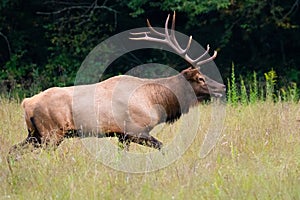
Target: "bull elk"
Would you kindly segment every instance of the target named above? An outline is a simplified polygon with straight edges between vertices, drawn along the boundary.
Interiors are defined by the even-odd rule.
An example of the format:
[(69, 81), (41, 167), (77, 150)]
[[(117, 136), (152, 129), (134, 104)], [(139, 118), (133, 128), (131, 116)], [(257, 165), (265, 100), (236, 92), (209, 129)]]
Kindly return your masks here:
[(187, 53), (191, 45), (192, 39), (191, 36), (185, 49), (181, 48), (175, 36), (175, 14), (174, 12), (172, 23), (171, 31), (168, 30), (169, 14), (165, 23), (165, 32), (162, 33), (153, 28), (147, 19), (149, 32), (142, 32), (132, 33), (132, 40), (138, 41), (141, 40), (167, 44), (187, 61), (192, 65), (175, 76), (165, 78), (151, 79), (146, 79), (125, 75), (116, 76), (95, 84), (66, 87), (56, 87), (50, 88), (30, 98), (25, 98), (21, 104), (25, 112), (25, 119), (28, 130), (28, 136), (24, 141), (13, 146), (9, 151), (9, 155), (13, 155), (28, 145), (36, 147), (46, 147), (53, 143), (56, 147), (62, 142), (65, 137), (91, 134), (96, 134), (104, 136), (117, 136), (120, 143), (127, 147), (132, 142), (158, 149), (162, 149), (162, 143), (148, 133), (157, 125), (164, 122), (171, 123), (178, 119), (183, 113), (187, 113), (192, 106), (196, 105), (204, 96), (209, 95), (220, 97), (224, 94), (225, 86), (211, 79), (200, 72), (200, 66), (211, 61), (217, 56), (216, 50), (211, 58), (203, 59), (203, 57), (209, 53), (209, 45), (204, 54), (193, 60)]

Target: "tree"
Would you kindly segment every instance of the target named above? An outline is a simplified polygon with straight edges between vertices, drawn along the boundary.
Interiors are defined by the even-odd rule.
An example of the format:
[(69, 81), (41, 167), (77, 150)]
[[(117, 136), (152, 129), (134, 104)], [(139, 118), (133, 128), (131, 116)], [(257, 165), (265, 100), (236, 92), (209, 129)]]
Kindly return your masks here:
[[(298, 39), (299, 29), (299, 0), (289, 1), (264, 0), (260, 1), (246, 0), (237, 1), (227, 0), (222, 0), (200, 1), (202, 0), (188, 1), (182, 0), (174, 1), (166, 0), (160, 3), (141, 0), (128, 0), (122, 3), (132, 9), (131, 16), (135, 17), (151, 15), (156, 10), (168, 11), (175, 10), (184, 16), (185, 26), (184, 31), (192, 34), (194, 38), (204, 44), (210, 42), (213, 46), (219, 50), (219, 57), (216, 62), (225, 74), (229, 75), (230, 68), (230, 64), (233, 60), (237, 65), (237, 69), (238, 73), (249, 70), (264, 71), (273, 68), (281, 74), (285, 76), (287, 71), (298, 69), (300, 61), (298, 53), (300, 44)], [(297, 77), (293, 77), (294, 81), (300, 81), (299, 72)], [(150, 17), (152, 18), (161, 15), (155, 15)]]
[[(110, 36), (128, 29), (146, 26), (145, 18), (151, 19), (152, 25), (162, 27), (166, 16), (174, 10), (178, 13), (176, 29), (181, 32), (190, 35), (202, 45), (210, 44), (213, 48), (219, 51), (218, 57), (215, 61), (225, 78), (230, 76), (231, 63), (235, 62), (235, 70), (237, 74), (246, 74), (253, 71), (257, 72), (259, 76), (271, 69), (275, 70), (280, 77), (278, 80), (292, 81), (300, 83), (300, 73), (298, 69), (300, 64), (299, 15), (299, 0), (288, 1), (268, 0), (257, 1), (249, 0), (214, 0), (206, 1), (196, 0), (192, 1), (178, 0), (174, 1), (166, 0), (157, 2), (142, 0), (125, 0), (109, 1), (92, 0), (42, 1), (3, 0), (0, 4), (0, 62), (1, 66), (0, 83), (0, 90), (31, 88), (39, 90), (52, 86), (72, 85), (77, 70), (87, 54), (98, 44)], [(173, 59), (174, 55), (170, 55), (165, 52), (152, 51), (146, 50), (148, 52), (139, 54), (142, 63), (149, 60), (157, 62), (163, 62), (173, 65), (183, 65), (183, 61), (179, 57)], [(117, 74), (134, 65), (136, 61), (129, 59), (122, 59), (112, 73)]]

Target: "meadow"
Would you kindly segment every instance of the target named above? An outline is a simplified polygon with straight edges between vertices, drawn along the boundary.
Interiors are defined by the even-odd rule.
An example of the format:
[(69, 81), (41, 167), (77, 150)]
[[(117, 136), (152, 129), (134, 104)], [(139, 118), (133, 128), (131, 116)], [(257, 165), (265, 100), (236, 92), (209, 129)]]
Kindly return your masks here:
[[(215, 106), (221, 104), (208, 102), (201, 104), (190, 111), (173, 124), (164, 124), (150, 132), (167, 145), (172, 142), (177, 134), (188, 135), (193, 123), (198, 124), (199, 128), (189, 147), (176, 161), (165, 167), (152, 172), (134, 173), (118, 171), (108, 167), (94, 157), (81, 138), (65, 139), (56, 150), (47, 150), (39, 149), (24, 155), (17, 161), (12, 163), (13, 174), (9, 169), (6, 160), (6, 155), (12, 145), (23, 140), (27, 135), (20, 98), (14, 98), (0, 97), (0, 199), (300, 199), (300, 116), (299, 93), (297, 86), (293, 85), (276, 90), (276, 74), (273, 70), (265, 74), (265, 81), (260, 83), (254, 73), (246, 88), (243, 78), (236, 79), (234, 72), (234, 66), (232, 66), (232, 74), (227, 84), (227, 100), (224, 118), (219, 138), (215, 146), (206, 157), (202, 158), (199, 155), (203, 141), (218, 113)], [(131, 144), (129, 152), (148, 153), (155, 150), (139, 145)], [(101, 141), (108, 140), (117, 146), (117, 140), (113, 138), (89, 138), (92, 145), (99, 145)], [(193, 118), (192, 113), (200, 113), (200, 118)], [(132, 161), (131, 165), (137, 166), (141, 163)]]
[[(199, 150), (210, 123), (211, 117), (212, 104), (205, 104), (193, 109), (199, 109), (202, 114), (200, 121), (201, 129), (192, 143), (183, 156), (167, 167), (150, 173), (135, 174), (122, 172), (112, 169), (95, 160), (85, 148), (80, 139), (74, 138), (65, 140), (58, 149), (49, 151), (41, 150), (26, 154), (17, 162), (13, 166), (13, 174), (9, 171), (6, 161), (6, 154), (12, 145), (24, 139), (27, 133), (23, 118), (23, 113), (18, 100), (9, 100), (5, 98), (0, 98), (0, 199), (300, 199), (300, 107), (297, 102), (289, 101), (261, 101), (245, 105), (238, 104), (234, 105), (229, 103), (226, 107), (226, 114), (221, 136), (215, 148), (204, 158), (199, 158)], [(172, 125), (166, 125), (159, 133), (157, 137), (165, 142), (167, 138), (172, 136), (172, 132), (187, 115), (183, 117)], [(148, 148), (137, 145), (131, 145), (130, 150), (140, 151)], [(96, 140), (103, 140), (107, 138), (95, 139)]]

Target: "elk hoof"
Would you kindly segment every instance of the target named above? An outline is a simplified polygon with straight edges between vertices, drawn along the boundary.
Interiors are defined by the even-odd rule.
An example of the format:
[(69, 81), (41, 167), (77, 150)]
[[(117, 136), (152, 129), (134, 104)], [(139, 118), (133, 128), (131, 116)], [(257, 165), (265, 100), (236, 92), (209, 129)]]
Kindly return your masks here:
[(160, 152), (162, 149), (163, 145), (164, 144), (158, 141), (154, 144), (154, 148), (158, 149)]

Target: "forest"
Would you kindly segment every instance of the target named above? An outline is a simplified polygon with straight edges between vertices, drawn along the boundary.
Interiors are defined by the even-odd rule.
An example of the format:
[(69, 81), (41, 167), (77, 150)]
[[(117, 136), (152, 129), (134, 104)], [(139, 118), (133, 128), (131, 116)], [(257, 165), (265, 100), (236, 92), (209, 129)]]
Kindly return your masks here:
[[(300, 39), (300, 23), (299, 0), (280, 1), (276, 0), (263, 0), (259, 1), (251, 0), (214, 0), (204, 1), (196, 0), (192, 1), (180, 0), (173, 1), (169, 0), (156, 1), (136, 0), (117, 0), (113, 1), (87, 0), (48, 0), (44, 1), (36, 0), (27, 1), (21, 0), (2, 0), (0, 4), (0, 71), (0, 92), (6, 94), (16, 93), (24, 96), (31, 95), (37, 92), (53, 86), (66, 86), (73, 85), (76, 73), (84, 59), (95, 46), (111, 36), (126, 30), (146, 26), (146, 19), (151, 19), (152, 26), (163, 27), (167, 14), (177, 13), (176, 30), (187, 35), (192, 35), (194, 39), (202, 45), (210, 44), (211, 48), (218, 51), (218, 56), (215, 62), (219, 69), (225, 84), (232, 73), (233, 66), (238, 79), (243, 78), (243, 84), (251, 84), (251, 78), (254, 72), (259, 82), (263, 82), (268, 72), (273, 72), (276, 83), (276, 90), (283, 90), (291, 85), (300, 84)], [(181, 57), (169, 56), (167, 52), (150, 51), (142, 54), (138, 60), (128, 56), (107, 72), (107, 77), (124, 73), (131, 68), (137, 65), (148, 62), (165, 63), (178, 70), (188, 67)]]

